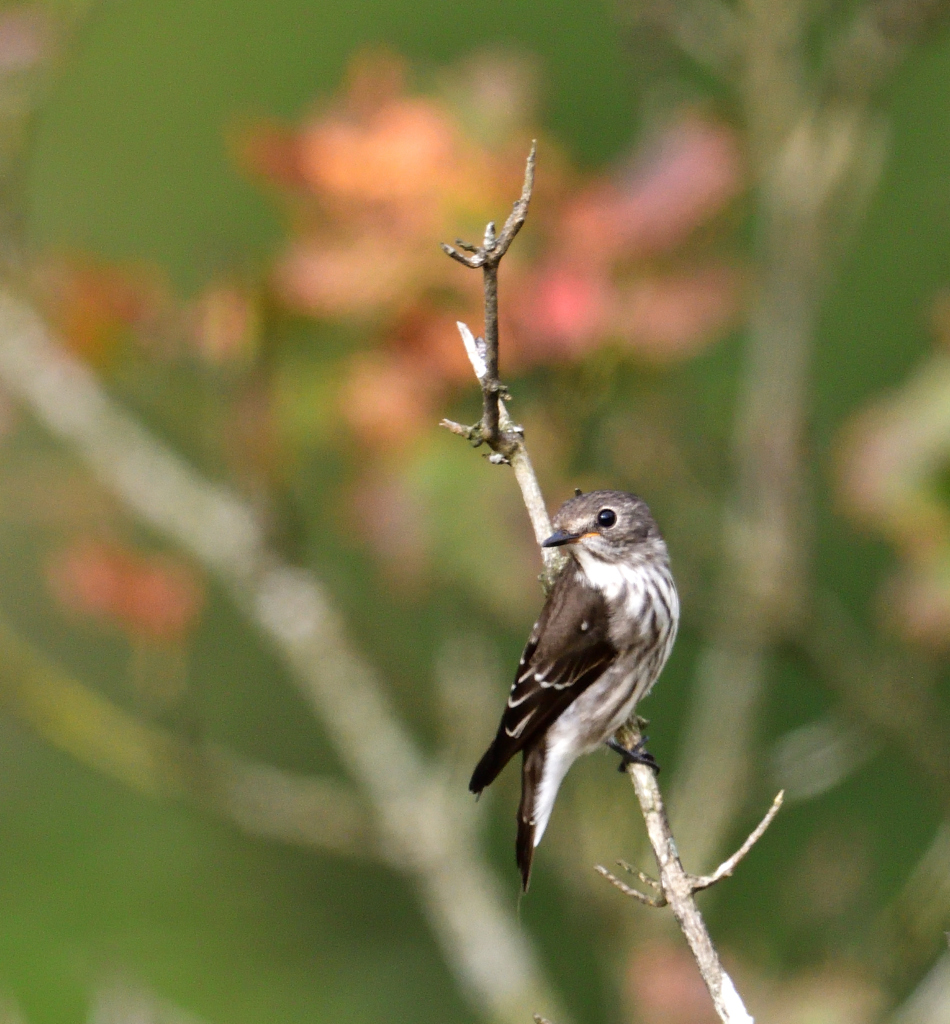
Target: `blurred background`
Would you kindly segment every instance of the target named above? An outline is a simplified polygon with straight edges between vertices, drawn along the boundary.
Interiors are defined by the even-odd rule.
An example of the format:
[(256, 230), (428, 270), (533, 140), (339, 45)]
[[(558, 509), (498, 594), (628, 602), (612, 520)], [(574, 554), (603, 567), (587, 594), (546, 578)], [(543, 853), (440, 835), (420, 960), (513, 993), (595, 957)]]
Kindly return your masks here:
[(950, 5), (932, 0), (628, 0), (464, 5), (424, 0), (331, 5), (292, 0), (44, 0), (0, 6), (0, 1023), (529, 1022), (535, 1010), (562, 1024), (707, 1024), (713, 1009), (671, 916), (628, 901), (592, 870), (620, 859), (654, 870), (631, 788), (605, 752), (572, 770), (537, 858), (531, 892), (520, 901), (512, 848), (519, 773), (511, 768), (476, 806), (465, 789), (471, 768), (491, 737), (521, 646), (541, 603), (540, 560), (512, 474), (437, 427), (440, 417), (476, 421), (481, 403), (454, 322), (481, 329), (481, 278), (442, 255), (439, 241), (473, 240), (517, 198), (530, 139), (539, 139), (537, 185), (528, 222), (501, 267), (501, 369), (552, 511), (578, 487), (632, 489), (648, 500), (668, 540), (685, 611), (679, 641), (645, 714), (685, 866), (703, 873), (732, 851), (783, 787), (787, 806), (733, 878), (699, 898), (728, 967), (756, 1019), (784, 1024), (947, 1024), (950, 1004), (950, 443)]

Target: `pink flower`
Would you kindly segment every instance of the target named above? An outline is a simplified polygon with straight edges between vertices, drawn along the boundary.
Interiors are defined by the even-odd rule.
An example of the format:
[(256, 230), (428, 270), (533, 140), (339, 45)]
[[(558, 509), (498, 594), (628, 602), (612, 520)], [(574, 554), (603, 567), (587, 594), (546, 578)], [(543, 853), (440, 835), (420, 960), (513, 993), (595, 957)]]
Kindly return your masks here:
[(278, 292), (288, 304), (319, 316), (340, 317), (356, 314), (369, 317), (378, 307), (393, 303), (403, 292), (413, 268), (413, 260), (382, 238), (363, 235), (346, 242), (335, 242), (324, 238), (312, 237), (294, 243), (278, 264), (275, 273), (275, 283)]
[(409, 362), (389, 354), (375, 353), (362, 355), (352, 359), (349, 376), (341, 394), (341, 412), (350, 425), (363, 440), (378, 447), (398, 446), (409, 436), (414, 435), (432, 414), (431, 388), (432, 378), (419, 372)]
[(62, 606), (81, 615), (117, 624), (134, 636), (154, 642), (168, 642), (182, 639), (195, 625), (203, 602), (202, 590), (194, 574), (182, 563), (163, 556), (148, 556), (117, 544), (83, 538), (52, 557), (47, 564), (47, 578), (53, 594)]
[(627, 340), (631, 347), (654, 360), (663, 361), (683, 358), (694, 354), (726, 329), (738, 314), (741, 294), (739, 275), (733, 268), (710, 265), (697, 270), (641, 278), (616, 290), (610, 316), (612, 330)]
[(619, 186), (620, 195), (611, 212), (612, 234), (622, 239), (627, 254), (649, 254), (667, 251), (684, 242), (691, 233), (711, 218), (740, 193), (744, 185), (743, 161), (736, 136), (728, 127), (690, 115), (666, 131), (631, 176)]
[(595, 345), (602, 330), (608, 306), (610, 285), (605, 276), (574, 268), (567, 263), (551, 265), (521, 282), (513, 314), (521, 339), (517, 346), (518, 354), (528, 362), (539, 362), (557, 356), (562, 357), (579, 357)]
[(301, 142), (301, 165), (305, 178), (315, 191), (352, 201), (387, 202), (427, 196), (441, 189), (454, 170), (455, 129), (450, 119), (432, 102), (424, 99), (402, 98), (385, 105), (366, 120), (334, 116), (314, 122), (303, 134)]
[(636, 950), (630, 962), (627, 974), (627, 985), (638, 1016), (645, 1024), (713, 1024), (717, 1019), (713, 1005), (695, 963), (685, 949), (662, 941), (657, 941)]

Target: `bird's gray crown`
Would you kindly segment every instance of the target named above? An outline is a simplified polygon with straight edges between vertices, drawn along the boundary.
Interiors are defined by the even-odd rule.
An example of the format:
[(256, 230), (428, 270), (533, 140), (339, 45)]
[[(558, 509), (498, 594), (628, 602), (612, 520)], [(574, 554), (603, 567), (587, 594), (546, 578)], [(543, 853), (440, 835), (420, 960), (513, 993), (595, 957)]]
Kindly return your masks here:
[(555, 546), (581, 544), (584, 549), (606, 561), (626, 560), (638, 553), (666, 555), (665, 544), (646, 502), (633, 494), (611, 490), (599, 490), (576, 496), (563, 504), (553, 519), (554, 534), (544, 542), (546, 546)]

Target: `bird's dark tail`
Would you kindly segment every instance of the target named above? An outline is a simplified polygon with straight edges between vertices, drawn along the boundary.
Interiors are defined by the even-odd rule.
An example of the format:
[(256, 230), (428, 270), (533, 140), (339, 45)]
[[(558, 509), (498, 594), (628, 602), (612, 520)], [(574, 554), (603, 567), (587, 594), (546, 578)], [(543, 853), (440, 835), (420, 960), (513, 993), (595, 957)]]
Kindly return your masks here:
[(545, 755), (545, 748), (543, 742), (523, 751), (522, 786), (522, 795), (517, 817), (518, 828), (516, 846), (516, 860), (521, 873), (523, 892), (528, 890), (535, 845), (535, 837), (536, 829), (534, 815), (537, 792), (542, 777)]
[(480, 792), (493, 782), (507, 762), (508, 758), (503, 758), (499, 749), (499, 744), (496, 738), (489, 747), (476, 766), (469, 782), (469, 790), (479, 796)]

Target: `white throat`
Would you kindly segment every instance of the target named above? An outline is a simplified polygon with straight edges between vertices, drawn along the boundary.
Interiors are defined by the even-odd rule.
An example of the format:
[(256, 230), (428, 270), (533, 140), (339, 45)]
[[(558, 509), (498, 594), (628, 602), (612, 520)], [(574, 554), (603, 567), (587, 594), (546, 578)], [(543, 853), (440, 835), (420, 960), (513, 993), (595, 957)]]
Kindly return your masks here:
[(638, 565), (621, 562), (607, 562), (584, 548), (582, 544), (577, 544), (574, 548), (573, 552), (591, 587), (602, 592), (609, 605), (613, 604), (625, 591), (629, 591), (631, 585), (642, 592), (642, 583)]

